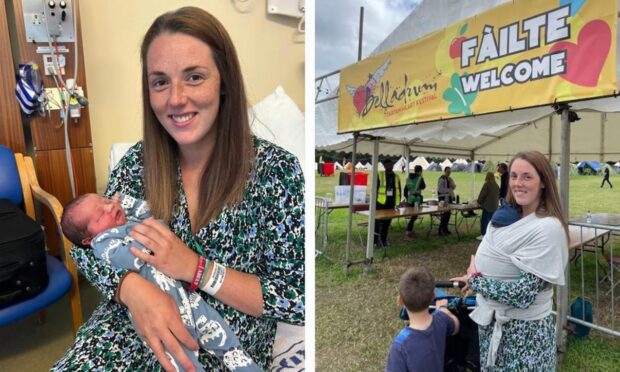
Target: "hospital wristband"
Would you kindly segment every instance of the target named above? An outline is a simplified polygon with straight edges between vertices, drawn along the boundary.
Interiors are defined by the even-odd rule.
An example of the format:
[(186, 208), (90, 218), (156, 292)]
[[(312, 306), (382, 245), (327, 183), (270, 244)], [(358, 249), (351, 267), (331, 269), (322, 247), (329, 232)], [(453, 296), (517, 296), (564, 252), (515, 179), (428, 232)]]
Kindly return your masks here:
[(198, 288), (203, 288), (207, 276), (208, 270), (210, 266), (211, 262), (209, 259), (206, 259), (205, 270), (204, 268), (203, 274), (201, 278), (199, 283)]
[(216, 262), (212, 262), (213, 264), (213, 268), (211, 274), (207, 283), (204, 287), (201, 287), (201, 291), (202, 290), (213, 297), (220, 289), (225, 279), (226, 271), (226, 267)]
[(205, 270), (206, 259), (202, 256), (199, 256), (196, 270), (191, 284), (188, 289), (188, 291), (192, 292), (199, 288), (199, 284), (204, 274)]

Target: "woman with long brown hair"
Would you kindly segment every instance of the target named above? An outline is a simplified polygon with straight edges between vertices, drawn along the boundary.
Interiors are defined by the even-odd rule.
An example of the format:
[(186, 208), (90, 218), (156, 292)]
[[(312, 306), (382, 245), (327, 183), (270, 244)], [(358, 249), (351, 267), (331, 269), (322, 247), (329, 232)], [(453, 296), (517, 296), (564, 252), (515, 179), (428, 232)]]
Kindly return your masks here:
[[(300, 165), (295, 157), (281, 148), (252, 136), (248, 122), (248, 105), (236, 51), (225, 29), (215, 17), (200, 8), (186, 7), (157, 17), (147, 32), (141, 47), (144, 126), (144, 140), (132, 147), (111, 174), (106, 193), (108, 197), (118, 192), (147, 200), (156, 219), (148, 220), (135, 227), (130, 236), (150, 249), (150, 255), (132, 248), (134, 255), (170, 277), (187, 282), (189, 290), (198, 290), (204, 299), (221, 314), (236, 334), (247, 353), (264, 369), (270, 369), (277, 320), (298, 324), (304, 323), (304, 181)], [(164, 292), (135, 273), (114, 269), (97, 261), (90, 250), (74, 247), (72, 255), (82, 272), (102, 293), (106, 299), (79, 332), (73, 346), (53, 368), (59, 370), (88, 369), (141, 370), (174, 369), (167, 352), (186, 370), (195, 370), (179, 345), (198, 351), (198, 346), (186, 330), (179, 310)], [(206, 370), (219, 371), (225, 368), (208, 352), (200, 349), (199, 360)], [(133, 318), (137, 329), (149, 345), (142, 343), (130, 323), (128, 313)]]
[(469, 315), (479, 326), (480, 353), (482, 370), (505, 371), (527, 370), (554, 371), (556, 364), (555, 324), (552, 313), (553, 285), (565, 285), (564, 271), (568, 253), (567, 225), (561, 207), (554, 174), (545, 156), (537, 151), (526, 151), (515, 155), (509, 166), (509, 190), (506, 202), (518, 210), (521, 218), (507, 226), (499, 227), (491, 223), (467, 271), (467, 276), (455, 279), (466, 280), (470, 289), (477, 293), (477, 308)]
[(482, 209), (482, 214), (480, 223), (481, 225), (481, 234), (478, 238), (480, 241), (486, 233), (487, 227), (493, 214), (498, 207), (499, 203), (499, 198), (500, 188), (495, 180), (494, 172), (487, 172), (485, 179), (485, 181), (477, 199), (477, 203)]

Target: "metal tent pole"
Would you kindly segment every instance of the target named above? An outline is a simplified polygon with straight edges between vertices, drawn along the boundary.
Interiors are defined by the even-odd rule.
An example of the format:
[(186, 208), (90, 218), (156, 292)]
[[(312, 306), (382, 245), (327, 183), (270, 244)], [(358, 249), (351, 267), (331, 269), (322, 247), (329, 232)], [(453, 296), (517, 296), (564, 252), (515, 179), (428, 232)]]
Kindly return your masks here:
[(405, 145), (404, 154), (405, 160), (406, 158), (405, 171), (405, 183), (408, 178), (410, 173), (409, 166), (409, 162), (411, 150), (408, 145)]
[[(359, 135), (359, 132), (353, 132), (353, 140), (352, 167), (350, 187), (349, 206), (348, 226), (347, 235), (347, 241), (345, 251), (345, 261), (344, 270), (346, 275), (348, 273), (348, 269), (352, 264), (350, 257), (350, 251), (352, 227), (353, 207), (354, 194), (355, 176), (356, 153), (357, 149), (357, 139)], [(360, 7), (359, 33), (358, 38), (358, 63), (362, 58), (363, 25), (364, 13), (364, 7)]]
[(471, 165), (470, 190), (470, 194), (469, 201), (474, 200), (476, 199), (475, 192), (475, 161), (476, 161), (475, 157), (475, 153), (472, 151), (470, 156), (471, 158)]
[(375, 214), (376, 213), (378, 168), (378, 159), (379, 139), (374, 137), (373, 142), (372, 167), (372, 186), (370, 200), (367, 239), (367, 251), (366, 255), (367, 263), (367, 269), (369, 269), (372, 264), (374, 249)]
[[(569, 193), (570, 141), (569, 107), (566, 103), (561, 111), (561, 147), (560, 170), (560, 198), (562, 205), (565, 219), (568, 220), (569, 210)], [(557, 287), (556, 296), (557, 307), (556, 328), (556, 343), (557, 347), (560, 352), (565, 352), (566, 348), (566, 333), (565, 328), (567, 320), (568, 302), (568, 291), (570, 278), (569, 271), (569, 264), (565, 268), (565, 285)]]
[(354, 210), (353, 202), (354, 194), (356, 154), (357, 148), (357, 141), (359, 134), (358, 132), (353, 132), (353, 146), (351, 160), (352, 167), (351, 176), (350, 188), (349, 203), (348, 226), (347, 233), (347, 238), (345, 250), (345, 261), (344, 268), (345, 274), (348, 273), (348, 269), (351, 264), (350, 257), (350, 253), (352, 230), (352, 221)]

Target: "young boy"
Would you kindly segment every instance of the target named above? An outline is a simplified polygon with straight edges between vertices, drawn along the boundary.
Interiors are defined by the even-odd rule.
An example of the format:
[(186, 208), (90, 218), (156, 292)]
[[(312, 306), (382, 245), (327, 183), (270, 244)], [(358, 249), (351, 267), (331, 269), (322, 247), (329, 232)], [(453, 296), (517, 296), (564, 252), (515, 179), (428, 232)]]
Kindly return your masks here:
[(432, 275), (425, 267), (414, 267), (407, 270), (400, 279), (397, 301), (400, 306), (405, 306), (409, 319), (409, 325), (402, 330), (394, 340), (390, 349), (385, 372), (408, 371), (444, 371), (444, 358), (446, 339), (449, 335), (455, 335), (459, 328), (459, 321), (447, 308), (447, 299), (436, 301), (437, 310), (431, 314), (427, 309), (434, 298), (434, 279)]
[[(232, 371), (260, 371), (260, 369), (241, 347), (238, 339), (218, 312), (206, 303), (198, 293), (187, 291), (180, 282), (167, 276), (152, 266), (135, 257), (129, 247), (134, 246), (143, 251), (149, 251), (143, 245), (128, 236), (129, 231), (142, 220), (151, 217), (150, 210), (146, 202), (126, 195), (122, 196), (117, 195), (111, 200), (96, 194), (85, 194), (73, 200), (65, 207), (61, 220), (61, 226), (66, 237), (76, 245), (85, 246), (92, 246), (95, 256), (118, 268), (134, 271), (158, 286), (172, 297), (178, 305), (181, 316), (188, 330), (198, 341), (202, 348), (222, 361), (226, 367)], [(198, 353), (185, 349), (186, 353), (198, 371), (204, 371), (197, 358)], [(167, 353), (174, 365), (178, 366), (169, 353)]]

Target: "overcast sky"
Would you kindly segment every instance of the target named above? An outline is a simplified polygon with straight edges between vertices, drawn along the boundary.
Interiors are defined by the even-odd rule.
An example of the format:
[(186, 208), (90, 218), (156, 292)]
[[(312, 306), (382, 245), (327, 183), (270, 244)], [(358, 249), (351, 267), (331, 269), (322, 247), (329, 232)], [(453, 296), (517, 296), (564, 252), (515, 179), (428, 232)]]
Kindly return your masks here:
[(362, 58), (367, 57), (384, 38), (391, 33), (394, 29), (422, 0), (315, 0), (316, 19), (315, 24), (315, 72), (317, 77), (340, 69), (357, 61), (358, 45), (359, 19), (360, 7), (364, 6), (364, 21)]

